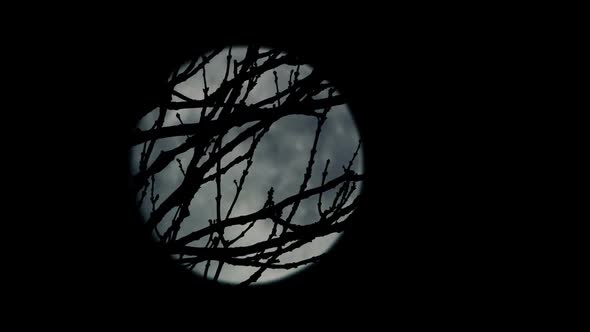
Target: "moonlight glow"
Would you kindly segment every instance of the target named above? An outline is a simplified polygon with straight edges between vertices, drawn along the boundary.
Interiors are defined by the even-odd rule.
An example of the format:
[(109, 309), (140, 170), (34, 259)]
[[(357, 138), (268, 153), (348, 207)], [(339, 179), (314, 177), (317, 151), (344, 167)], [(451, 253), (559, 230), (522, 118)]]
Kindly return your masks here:
[[(305, 174), (318, 124), (316, 117), (295, 114), (280, 118), (273, 123), (257, 145), (252, 157), (252, 163), (240, 194), (235, 202), (236, 189), (248, 161), (244, 160), (229, 169), (220, 178), (221, 199), (220, 204), (221, 220), (252, 214), (263, 208), (272, 186), (274, 202), (279, 202), (299, 192)], [(348, 165), (359, 145), (359, 135), (350, 112), (344, 103), (330, 108), (320, 134), (307, 188), (314, 188), (322, 185), (322, 175), (328, 160), (326, 183), (340, 176)], [(245, 59), (247, 47), (233, 47), (231, 51), (232, 59), (228, 70), (228, 48), (212, 57), (205, 67), (205, 81), (202, 71), (174, 87), (172, 102), (181, 102), (187, 99), (202, 100), (215, 93), (222, 84), (227, 71), (227, 80), (231, 80), (238, 72), (235, 66)], [(182, 183), (194, 152), (188, 150), (176, 156), (162, 171), (154, 175), (152, 183), (138, 192), (137, 198), (142, 216), (148, 221), (154, 207), (158, 208)], [(297, 80), (302, 81), (315, 70), (309, 66), (283, 64), (275, 68), (262, 73), (244, 101), (245, 105), (253, 105), (276, 96), (278, 91), (289, 89), (290, 81), (295, 83), (294, 72), (299, 69)], [(208, 227), (217, 217), (217, 182), (213, 180), (202, 185), (191, 200), (188, 209), (190, 214), (182, 223), (175, 238), (180, 239), (194, 232)], [(267, 241), (273, 229), (280, 234), (284, 230), (267, 217), (249, 224), (226, 227), (222, 236), (229, 241), (237, 239), (230, 247), (245, 247)], [(326, 252), (335, 242), (341, 233), (336, 232), (325, 236), (320, 236), (294, 250), (282, 254), (274, 263), (286, 264), (308, 259)], [(290, 223), (303, 226), (315, 223), (319, 220), (318, 195), (313, 195), (301, 201)], [(226, 261), (219, 272), (218, 281), (234, 284), (242, 282), (250, 277), (260, 267), (236, 265)], [(185, 124), (200, 123), (202, 107), (166, 111), (163, 127), (171, 127)], [(147, 162), (147, 168), (156, 160), (161, 151), (168, 151), (183, 144), (190, 135), (160, 138), (154, 141), (153, 151)], [(309, 265), (305, 264), (292, 269), (266, 269), (256, 283), (265, 283), (283, 278)], [(189, 267), (196, 274), (211, 279), (218, 267), (219, 261), (210, 258)], [(252, 138), (239, 144), (221, 159), (220, 168), (227, 166), (235, 159), (247, 153), (251, 146)], [(169, 229), (178, 209), (171, 209), (157, 226), (153, 236), (157, 241)], [(138, 175), (141, 155), (148, 143), (133, 145), (131, 152), (131, 170), (133, 175)], [(156, 108), (141, 119), (137, 127), (143, 132), (152, 129), (160, 114), (160, 109)], [(252, 125), (248, 123), (232, 128), (223, 134), (222, 143), (230, 142)], [(339, 186), (322, 194), (323, 209), (328, 209), (336, 199)], [(211, 247), (213, 236), (204, 236), (190, 243), (190, 247)], [(362, 148), (360, 148), (350, 168), (357, 174), (362, 174)], [(311, 97), (315, 100), (329, 97), (329, 90), (325, 89)], [(360, 181), (348, 199), (350, 203), (357, 197), (361, 186)], [(286, 97), (263, 106), (269, 109), (285, 102)], [(217, 169), (217, 164), (206, 173), (205, 177), (215, 175)], [(158, 198), (155, 204), (151, 201), (152, 185)], [(293, 206), (284, 209), (282, 218), (287, 218)], [(186, 71), (191, 64), (187, 63), (178, 69), (179, 73)], [(245, 83), (241, 90), (239, 100), (248, 91)], [(267, 60), (261, 57), (256, 63), (260, 67)], [(200, 167), (207, 158), (203, 158), (195, 167)], [(349, 213), (340, 217), (338, 221), (346, 220)], [(182, 259), (180, 255), (174, 254), (173, 259)], [(259, 53), (272, 51), (261, 48)], [(278, 52), (276, 58), (286, 55)], [(322, 84), (329, 85), (329, 81), (321, 81)], [(336, 89), (332, 95), (339, 96)], [(205, 82), (208, 89), (205, 96)], [(227, 214), (233, 203), (233, 210)], [(143, 191), (146, 196), (141, 200)]]

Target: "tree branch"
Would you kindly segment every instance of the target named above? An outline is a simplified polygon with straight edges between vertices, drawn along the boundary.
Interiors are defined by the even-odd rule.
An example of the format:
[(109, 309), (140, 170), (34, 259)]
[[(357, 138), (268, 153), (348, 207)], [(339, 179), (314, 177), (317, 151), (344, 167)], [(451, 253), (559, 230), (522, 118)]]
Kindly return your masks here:
[(253, 106), (238, 105), (236, 110), (241, 112), (230, 118), (220, 119), (204, 123), (196, 123), (164, 127), (162, 128), (135, 132), (131, 139), (131, 145), (141, 144), (145, 141), (177, 136), (181, 136), (200, 133), (199, 134), (203, 136), (213, 136), (221, 132), (225, 132), (232, 128), (241, 126), (249, 122), (266, 120), (267, 119), (277, 119), (283, 116), (290, 115), (305, 115), (318, 116), (315, 110), (344, 104), (344, 99), (340, 96), (334, 96), (330, 98), (311, 100), (293, 105), (285, 105), (275, 108), (261, 108)]
[[(215, 260), (219, 260), (225, 257), (236, 257), (254, 254), (263, 250), (284, 245), (290, 242), (299, 240), (310, 239), (334, 233), (343, 231), (347, 223), (346, 219), (345, 221), (333, 224), (322, 223), (322, 224), (317, 223), (301, 227), (300, 231), (285, 233), (279, 237), (266, 241), (257, 243), (249, 246), (239, 247), (217, 248), (208, 248), (196, 247), (180, 246), (172, 244), (167, 249), (173, 254), (180, 254), (200, 256)], [(352, 212), (357, 205), (353, 203), (342, 210), (341, 214), (344, 215), (348, 212)], [(331, 217), (334, 221), (342, 215), (335, 215)]]
[(217, 225), (211, 225), (195, 232), (189, 234), (182, 238), (177, 240), (174, 245), (182, 246), (197, 240), (210, 233), (215, 232), (217, 227), (228, 227), (234, 225), (243, 225), (247, 224), (253, 220), (259, 220), (268, 218), (277, 212), (299, 200), (302, 200), (314, 195), (327, 191), (346, 181), (360, 181), (363, 179), (363, 175), (353, 174), (345, 174), (328, 182), (322, 186), (313, 188), (289, 197), (271, 207), (260, 210), (254, 213), (228, 219), (224, 222), (223, 226)]

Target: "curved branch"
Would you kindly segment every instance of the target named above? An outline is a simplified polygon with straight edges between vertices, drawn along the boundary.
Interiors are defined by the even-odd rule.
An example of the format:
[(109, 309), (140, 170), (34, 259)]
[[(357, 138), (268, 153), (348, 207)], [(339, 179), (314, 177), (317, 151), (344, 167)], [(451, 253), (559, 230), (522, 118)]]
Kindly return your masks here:
[(263, 250), (281, 246), (294, 241), (307, 240), (343, 231), (349, 222), (349, 219), (336, 223), (330, 223), (341, 217), (346, 215), (354, 210), (357, 206), (358, 200), (356, 200), (348, 206), (344, 208), (336, 215), (331, 216), (328, 223), (316, 223), (301, 227), (298, 231), (285, 233), (279, 237), (267, 241), (261, 242), (248, 246), (238, 247), (216, 248), (191, 247), (179, 245), (178, 241), (169, 245), (167, 249), (173, 254), (195, 255), (201, 257), (206, 257), (209, 259), (222, 260), (226, 257), (239, 257), (257, 253)]
[(204, 136), (213, 136), (221, 132), (225, 132), (234, 127), (238, 127), (250, 122), (263, 120), (280, 117), (287, 115), (305, 115), (318, 116), (315, 110), (344, 104), (344, 99), (340, 96), (332, 96), (334, 97), (314, 100), (310, 100), (293, 105), (284, 105), (274, 108), (261, 108), (254, 106), (249, 106), (239, 105), (235, 107), (240, 113), (228, 118), (220, 119), (202, 123), (183, 124), (144, 131), (136, 131), (131, 138), (131, 144), (136, 145), (146, 141), (169, 137), (190, 135), (197, 133)]
[(213, 232), (217, 232), (217, 228), (238, 225), (244, 225), (254, 220), (257, 220), (269, 218), (279, 211), (297, 201), (305, 199), (309, 197), (329, 190), (346, 181), (361, 181), (364, 177), (361, 175), (348, 173), (332, 180), (321, 186), (310, 189), (289, 197), (271, 207), (263, 209), (251, 214), (227, 219), (222, 225), (212, 225), (189, 234), (184, 237), (177, 240), (174, 245), (182, 246), (199, 239)]

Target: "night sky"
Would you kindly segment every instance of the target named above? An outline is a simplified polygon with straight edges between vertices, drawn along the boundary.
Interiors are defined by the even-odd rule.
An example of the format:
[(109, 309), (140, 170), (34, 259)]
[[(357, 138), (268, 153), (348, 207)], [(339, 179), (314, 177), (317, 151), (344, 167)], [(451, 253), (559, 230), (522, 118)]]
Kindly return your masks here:
[[(317, 122), (315, 118), (302, 115), (291, 115), (282, 118), (274, 123), (258, 145), (253, 158), (253, 163), (241, 194), (232, 212), (231, 217), (253, 213), (262, 208), (267, 198), (267, 191), (273, 186), (275, 202), (296, 194), (301, 184), (313, 142)], [(328, 159), (330, 160), (326, 182), (343, 174), (342, 166), (347, 166), (359, 142), (359, 134), (353, 118), (346, 105), (338, 105), (330, 110), (321, 132), (312, 175), (307, 187), (312, 188), (321, 185), (321, 175)], [(190, 205), (190, 216), (184, 221), (178, 234), (179, 238), (208, 225), (208, 219), (215, 219), (216, 211), (215, 203), (216, 187), (215, 181), (210, 181), (199, 190)], [(293, 262), (319, 255), (329, 249), (341, 234), (336, 233), (317, 238), (305, 245), (279, 257), (281, 263)], [(159, 204), (178, 187), (184, 178), (175, 160), (155, 176), (156, 191), (160, 196)], [(232, 201), (236, 190), (233, 180), (239, 180), (247, 162), (243, 161), (228, 171), (222, 178), (221, 187), (222, 191), (221, 210), (224, 217)], [(246, 104), (254, 103), (276, 95), (273, 71), (267, 71), (262, 75), (246, 100)], [(227, 48), (206, 65), (207, 84), (212, 94), (222, 81), (225, 73)], [(320, 219), (317, 209), (318, 195), (302, 201), (291, 223), (302, 225), (313, 223)], [(259, 220), (245, 236), (236, 242), (233, 246), (247, 246), (265, 240), (271, 231), (273, 224), (271, 220)], [(238, 283), (248, 278), (257, 268), (225, 264), (219, 278), (221, 282)], [(177, 91), (192, 99), (203, 99), (203, 75), (201, 71), (176, 87)], [(178, 113), (184, 123), (195, 123), (199, 121), (201, 108), (175, 111), (169, 109), (163, 126), (179, 125)], [(149, 162), (154, 160), (161, 151), (169, 150), (184, 142), (185, 137), (171, 137), (157, 140)], [(277, 280), (306, 267), (302, 266), (296, 269), (280, 270), (267, 269), (257, 283), (262, 283)], [(222, 159), (222, 167), (235, 158), (247, 151), (251, 143), (250, 139), (243, 142)], [(286, 88), (292, 66), (284, 65), (276, 68), (280, 91)], [(141, 120), (137, 127), (143, 130), (149, 130), (156, 119), (158, 111), (154, 109)], [(131, 165), (133, 174), (137, 174), (142, 144), (132, 147)], [(249, 124), (231, 129), (223, 138), (224, 144), (253, 124)], [(226, 238), (235, 238), (247, 225), (226, 228)], [(330, 206), (336, 192), (335, 188), (323, 194), (323, 206)], [(234, 47), (231, 52), (235, 60), (242, 60), (246, 51), (246, 47)], [(160, 232), (164, 232), (174, 215), (174, 209), (168, 213), (159, 226)], [(362, 147), (351, 169), (362, 174)], [(151, 210), (151, 202), (146, 198), (140, 208), (142, 215), (147, 219)], [(192, 149), (177, 156), (185, 168), (192, 156)], [(300, 80), (314, 70), (308, 66), (300, 66)], [(199, 263), (194, 270), (198, 275), (203, 275), (206, 263)], [(206, 237), (189, 244), (193, 246), (204, 246), (207, 241)], [(362, 185), (357, 184), (357, 190), (350, 198), (349, 203), (359, 194)], [(213, 261), (209, 271), (210, 278), (218, 263)], [(325, 90), (313, 99), (325, 98), (329, 95)], [(233, 78), (233, 63), (228, 77)], [(289, 207), (284, 210), (285, 214), (291, 211)], [(181, 101), (174, 96), (172, 101)], [(214, 173), (214, 167), (207, 175)]]

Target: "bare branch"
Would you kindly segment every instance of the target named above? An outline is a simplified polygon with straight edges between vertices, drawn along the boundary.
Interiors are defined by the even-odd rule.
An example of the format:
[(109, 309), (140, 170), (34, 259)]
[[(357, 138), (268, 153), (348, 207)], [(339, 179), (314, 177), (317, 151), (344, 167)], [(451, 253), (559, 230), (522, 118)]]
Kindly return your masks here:
[[(230, 218), (224, 222), (223, 227), (228, 227), (234, 225), (243, 225), (247, 224), (253, 220), (259, 220), (268, 218), (278, 211), (279, 211), (297, 201), (302, 200), (319, 193), (329, 190), (346, 181), (360, 181), (363, 179), (363, 175), (354, 174), (345, 174), (328, 182), (322, 186), (313, 188), (289, 197), (271, 207), (265, 208), (251, 214)], [(210, 226), (189, 234), (182, 238), (176, 241), (175, 245), (185, 245), (193, 241), (195, 241), (212, 232), (216, 232), (216, 228), (220, 225), (210, 225)]]
[(171, 91), (172, 95), (173, 95), (185, 101), (190, 102), (196, 102), (196, 100), (189, 98), (184, 95), (180, 93), (175, 90), (173, 90)]
[[(261, 139), (266, 133), (271, 126), (266, 126), (263, 130), (259, 135), (253, 138), (253, 141), (247, 153), (235, 159), (231, 162), (229, 166), (237, 161), (241, 158), (243, 159), (247, 157), (248, 158), (246, 167), (243, 172), (241, 177), (239, 183), (234, 182), (236, 185), (236, 193), (232, 202), (227, 212), (225, 219), (227, 220), (231, 214), (240, 194), (244, 184), (246, 178), (249, 173), (249, 170), (253, 163), (252, 159), (253, 155), (258, 143)], [(218, 174), (220, 171), (218, 169)]]
[[(317, 146), (321, 132), (322, 127), (326, 119), (326, 114), (330, 108), (325, 108), (322, 117), (318, 118), (318, 122), (313, 143), (310, 153), (309, 160), (305, 172), (303, 182), (300, 187), (300, 193), (304, 192), (307, 186), (308, 181), (311, 178), (313, 165), (315, 161), (314, 159), (317, 152)], [(287, 223), (290, 223), (296, 212), (300, 204), (301, 200), (295, 202), (286, 220)], [(283, 232), (287, 231), (283, 227)]]
[(199, 71), (212, 59), (220, 53), (224, 48), (220, 48), (215, 50), (208, 56), (204, 56), (202, 60), (197, 67), (193, 68), (196, 62), (196, 60), (191, 62), (185, 71), (177, 76), (169, 82), (169, 87), (173, 87), (185, 81), (196, 74)]
[[(327, 235), (333, 233), (343, 231), (348, 222), (346, 221), (335, 223), (317, 223), (301, 227), (297, 232), (291, 232), (285, 233), (279, 237), (264, 242), (260, 242), (249, 246), (240, 247), (214, 248), (209, 248), (180, 246), (173, 244), (169, 245), (168, 249), (172, 254), (181, 253), (188, 255), (193, 255), (207, 257), (210, 259), (221, 259), (224, 257), (235, 257), (244, 256), (257, 253), (265, 249), (278, 247), (297, 240), (310, 239)], [(355, 209), (357, 204), (353, 203), (346, 207), (337, 215), (330, 217), (330, 221), (336, 220), (337, 218), (350, 212)]]
[[(328, 173), (327, 171), (330, 161), (330, 159), (327, 159), (326, 163), (325, 168), (322, 174), (322, 178), (321, 185), (323, 186), (325, 183), (326, 178)], [(317, 204), (319, 216), (323, 216), (322, 207), (322, 192), (320, 192), (318, 199), (318, 204)]]
[(183, 166), (180, 159), (177, 158), (176, 160), (181, 171), (184, 177), (185, 175), (186, 177), (186, 174), (184, 170)]
[(131, 144), (135, 145), (148, 140), (152, 140), (169, 137), (197, 134), (213, 136), (220, 132), (226, 132), (232, 128), (241, 126), (249, 122), (260, 121), (271, 118), (275, 120), (283, 116), (292, 115), (307, 115), (316, 116), (320, 115), (315, 110), (344, 104), (344, 99), (340, 96), (333, 96), (335, 97), (313, 100), (313, 99), (302, 102), (295, 105), (291, 104), (275, 108), (261, 108), (253, 106), (237, 105), (235, 111), (240, 111), (240, 114), (230, 118), (220, 119), (204, 123), (197, 123), (171, 126), (145, 131), (139, 131), (135, 133), (132, 138)]

